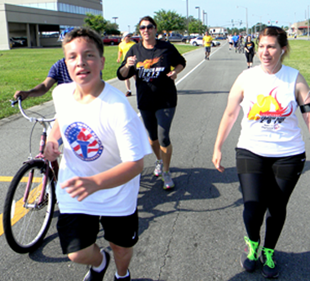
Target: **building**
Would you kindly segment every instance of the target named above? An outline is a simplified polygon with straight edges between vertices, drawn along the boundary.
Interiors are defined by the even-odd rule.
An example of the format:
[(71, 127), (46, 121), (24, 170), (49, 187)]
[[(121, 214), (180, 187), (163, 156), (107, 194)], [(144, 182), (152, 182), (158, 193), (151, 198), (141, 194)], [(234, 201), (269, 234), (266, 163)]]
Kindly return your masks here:
[(210, 27), (209, 29), (209, 33), (213, 36), (226, 36), (227, 34), (227, 29), (224, 27)]
[(302, 21), (294, 23), (290, 26), (290, 33), (298, 35), (306, 35), (308, 32), (308, 21), (306, 20), (304, 21)]
[(10, 47), (10, 38), (17, 37), (26, 39), (27, 45), (29, 47), (59, 46), (60, 42), (57, 41), (59, 32), (69, 27), (83, 26), (86, 13), (98, 14), (102, 14), (102, 5), (100, 0), (0, 0), (0, 27), (3, 32), (0, 38), (0, 50), (8, 50)]

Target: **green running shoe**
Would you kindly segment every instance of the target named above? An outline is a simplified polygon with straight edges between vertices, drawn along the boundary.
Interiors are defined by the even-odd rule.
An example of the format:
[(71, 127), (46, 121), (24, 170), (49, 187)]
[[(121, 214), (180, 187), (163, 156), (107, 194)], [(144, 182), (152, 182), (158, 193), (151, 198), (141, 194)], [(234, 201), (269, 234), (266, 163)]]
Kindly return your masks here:
[(262, 264), (262, 275), (266, 278), (274, 278), (274, 279), (278, 278), (279, 274), (279, 270), (274, 257), (274, 250), (272, 249), (267, 248), (263, 247), (262, 249), (262, 253), (260, 257), (260, 260)]
[(245, 252), (243, 253), (242, 254), (240, 260), (241, 266), (248, 272), (253, 272), (256, 268), (256, 264), (258, 259), (259, 241), (257, 242), (251, 241), (248, 237), (244, 237), (246, 244)]

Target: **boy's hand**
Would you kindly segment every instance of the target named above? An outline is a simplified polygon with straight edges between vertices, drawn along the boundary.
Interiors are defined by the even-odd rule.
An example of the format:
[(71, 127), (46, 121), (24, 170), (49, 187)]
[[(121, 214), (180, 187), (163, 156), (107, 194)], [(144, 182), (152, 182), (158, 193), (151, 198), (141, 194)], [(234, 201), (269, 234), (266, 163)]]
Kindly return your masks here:
[(45, 148), (44, 153), (44, 157), (48, 160), (52, 162), (53, 161), (57, 159), (57, 157), (59, 157), (61, 153), (58, 148), (59, 147), (58, 142), (56, 142), (48, 141)]
[(75, 177), (71, 179), (66, 181), (61, 184), (60, 185), (62, 189), (66, 188), (66, 192), (69, 193), (72, 198), (77, 197), (77, 201), (81, 201), (86, 198), (86, 197), (99, 190), (98, 185), (89, 177)]

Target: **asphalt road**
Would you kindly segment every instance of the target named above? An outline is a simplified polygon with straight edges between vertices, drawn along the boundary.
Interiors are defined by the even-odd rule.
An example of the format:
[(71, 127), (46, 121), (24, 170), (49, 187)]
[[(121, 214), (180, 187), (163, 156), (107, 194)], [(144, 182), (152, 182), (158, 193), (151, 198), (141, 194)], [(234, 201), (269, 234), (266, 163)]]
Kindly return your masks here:
[[(223, 148), (223, 165), (227, 168), (223, 174), (215, 170), (211, 161), (216, 133), (227, 99), (230, 88), (239, 73), (246, 68), (245, 56), (228, 50), (228, 45), (224, 42), (221, 47), (213, 48), (210, 61), (205, 61), (203, 48), (186, 54), (187, 66), (176, 81), (178, 90), (178, 105), (171, 132), (172, 143), (174, 148), (171, 169), (176, 185), (173, 191), (162, 190), (162, 181), (152, 176), (155, 158), (153, 155), (146, 156), (138, 202), (140, 221), (140, 240), (136, 246), (130, 269), (133, 281), (172, 280), (170, 281), (213, 280), (264, 280), (258, 268), (252, 275), (243, 271), (238, 261), (244, 247), (243, 235), (246, 235), (242, 219), (242, 199), (236, 174), (234, 150), (240, 129), (239, 118)], [(41, 280), (82, 280), (87, 271), (86, 266), (74, 264), (62, 255), (55, 225), (58, 213), (56, 212), (52, 225), (41, 248), (30, 254), (21, 255), (14, 252), (7, 245), (4, 236), (0, 236), (0, 280), (11, 280), (15, 281), (30, 280), (36, 281)], [(277, 260), (281, 271), (279, 280), (310, 280), (310, 235), (308, 223), (310, 217), (308, 184), (310, 180), (309, 161), (307, 161), (304, 171), (288, 206), (287, 220), (276, 249)], [(29, 136), (31, 124), (18, 115), (6, 120), (0, 120), (1, 139), (0, 180), (0, 213), (2, 213), (4, 199), (10, 179), (28, 156)], [(52, 101), (44, 105), (32, 108), (30, 112), (38, 112), (46, 116), (53, 116), (54, 112)], [(112, 259), (104, 280), (113, 280), (115, 266)], [(124, 83), (115, 79), (108, 82), (125, 93)], [(35, 128), (33, 146), (38, 147), (40, 128)], [(100, 232), (97, 243), (103, 247), (109, 247)], [(302, 125), (308, 152), (310, 147), (306, 127)], [(136, 99), (135, 95), (127, 98), (136, 110)], [(254, 65), (259, 62), (256, 57)]]

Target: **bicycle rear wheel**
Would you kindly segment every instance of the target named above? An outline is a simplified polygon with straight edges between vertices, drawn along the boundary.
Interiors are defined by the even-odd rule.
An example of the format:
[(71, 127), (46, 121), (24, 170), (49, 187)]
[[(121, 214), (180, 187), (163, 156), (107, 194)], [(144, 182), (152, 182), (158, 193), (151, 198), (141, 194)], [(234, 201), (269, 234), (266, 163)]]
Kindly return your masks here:
[[(39, 199), (42, 192), (43, 179), (44, 179), (47, 166), (41, 159), (24, 164), (14, 177), (11, 183), (5, 200), (3, 216), (3, 226), (6, 239), (10, 247), (17, 253), (27, 253), (32, 251), (39, 247), (43, 240), (49, 228), (53, 216), (56, 198), (55, 197), (55, 185), (52, 172), (50, 172), (47, 178), (43, 203), (38, 204)], [(29, 194), (25, 203), (24, 201), (24, 197), (26, 190), (28, 184), (29, 188)]]

